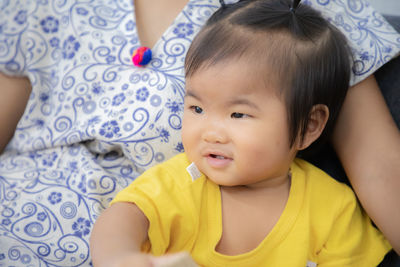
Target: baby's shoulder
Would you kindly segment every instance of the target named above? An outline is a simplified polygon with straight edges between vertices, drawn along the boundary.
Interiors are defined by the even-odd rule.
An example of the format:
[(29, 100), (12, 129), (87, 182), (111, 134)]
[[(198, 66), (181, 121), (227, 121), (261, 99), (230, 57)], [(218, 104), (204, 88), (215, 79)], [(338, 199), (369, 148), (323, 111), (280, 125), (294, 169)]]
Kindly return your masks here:
[(177, 185), (184, 186), (191, 183), (192, 179), (186, 168), (191, 164), (187, 157), (185, 153), (180, 153), (165, 161), (152, 167), (143, 173), (137, 180), (144, 180), (155, 179), (160, 181), (165, 184), (173, 185)]
[(305, 191), (309, 198), (313, 201), (322, 201), (326, 204), (332, 203), (334, 205), (345, 202), (356, 202), (356, 197), (354, 191), (347, 185), (343, 183), (336, 180), (328, 174), (314, 165), (304, 160), (300, 159), (296, 159), (294, 163), (295, 168), (298, 176), (303, 176), (305, 183)]

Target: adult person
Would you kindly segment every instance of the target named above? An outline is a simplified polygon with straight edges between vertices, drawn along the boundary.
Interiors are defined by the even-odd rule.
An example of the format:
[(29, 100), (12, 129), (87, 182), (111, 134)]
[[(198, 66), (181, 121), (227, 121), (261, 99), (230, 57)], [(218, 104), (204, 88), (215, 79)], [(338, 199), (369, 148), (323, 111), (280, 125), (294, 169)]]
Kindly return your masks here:
[[(1, 7), (0, 25), (1, 46), (0, 71), (9, 77), (28, 77), (33, 90), (13, 138), (0, 159), (2, 164), (0, 171), (2, 192), (0, 246), (6, 248), (2, 261), (23, 262), (50, 262), (56, 265), (81, 265), (89, 263), (88, 238), (93, 223), (117, 191), (123, 188), (135, 177), (149, 167), (181, 151), (180, 132), (183, 96), (184, 92), (183, 59), (190, 42), (208, 17), (220, 6), (219, 1), (185, 0), (161, 1), (157, 0), (115, 1), (104, 3), (84, 3), (72, 1), (6, 1)], [(362, 1), (355, 5), (340, 5), (334, 2), (306, 1), (326, 15), (349, 37), (356, 49), (357, 63), (352, 87), (347, 97), (334, 134), (333, 145), (364, 208), (398, 252), (400, 239), (397, 227), (400, 221), (400, 213), (394, 204), (400, 202), (398, 194), (399, 133), (384, 102), (372, 72), (399, 52), (398, 36), (368, 4)], [(130, 61), (131, 53), (139, 46), (151, 47), (154, 59), (145, 67), (135, 67)], [(369, 48), (372, 43), (378, 50)], [(367, 31), (375, 34), (363, 35)]]

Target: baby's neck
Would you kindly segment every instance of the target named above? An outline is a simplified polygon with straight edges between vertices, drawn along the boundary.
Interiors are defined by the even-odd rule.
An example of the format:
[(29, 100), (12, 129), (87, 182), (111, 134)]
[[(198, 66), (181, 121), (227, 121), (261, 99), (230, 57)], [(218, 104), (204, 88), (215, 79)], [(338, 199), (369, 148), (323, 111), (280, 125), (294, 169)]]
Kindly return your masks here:
[(284, 209), (289, 196), (290, 186), (290, 180), (289, 178), (273, 187), (256, 187), (242, 186), (228, 187), (220, 186), (222, 203), (222, 236), (216, 248), (218, 252), (228, 255), (236, 255), (251, 251), (256, 248), (269, 233), (277, 222)]
[(225, 188), (230, 191), (247, 192), (245, 191), (254, 192), (262, 192), (263, 194), (272, 191), (272, 192), (284, 188), (290, 188), (291, 174), (290, 170), (288, 170), (287, 174), (283, 175), (281, 175), (271, 178), (267, 178), (263, 180), (257, 182), (244, 185), (236, 186), (219, 186)]
[[(284, 199), (285, 204), (289, 194), (291, 182), (291, 178), (289, 177), (278, 182), (277, 182), (272, 185), (268, 183), (268, 186), (253, 185), (233, 186), (220, 186), (221, 195), (223, 203), (221, 204), (232, 204), (233, 201), (240, 205), (244, 205), (251, 206), (257, 208), (263, 209), (267, 206), (265, 204), (269, 205), (276, 202), (276, 201), (280, 202)], [(224, 203), (224, 200), (229, 200), (229, 202)]]

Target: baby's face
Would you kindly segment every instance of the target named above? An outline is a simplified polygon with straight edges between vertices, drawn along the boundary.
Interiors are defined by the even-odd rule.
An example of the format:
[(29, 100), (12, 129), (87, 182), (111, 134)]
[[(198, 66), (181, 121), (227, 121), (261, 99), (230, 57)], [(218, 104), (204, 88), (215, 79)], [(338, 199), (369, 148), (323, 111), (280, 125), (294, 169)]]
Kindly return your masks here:
[(182, 133), (183, 144), (189, 159), (195, 163), (201, 172), (217, 184), (228, 186), (243, 185), (266, 186), (287, 178), (288, 170), (296, 152), (294, 147), (290, 148), (286, 108), (281, 96), (277, 93), (278, 89), (272, 83), (268, 84), (257, 71), (253, 64), (243, 61), (229, 61), (199, 70), (186, 80), (186, 91)]

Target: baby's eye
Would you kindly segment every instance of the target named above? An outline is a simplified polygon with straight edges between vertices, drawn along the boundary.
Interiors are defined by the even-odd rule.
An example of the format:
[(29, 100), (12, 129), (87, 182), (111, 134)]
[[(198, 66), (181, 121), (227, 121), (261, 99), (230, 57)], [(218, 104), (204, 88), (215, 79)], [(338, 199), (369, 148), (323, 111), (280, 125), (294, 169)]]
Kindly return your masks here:
[(235, 112), (231, 114), (231, 117), (234, 118), (238, 119), (241, 118), (248, 117), (248, 115), (241, 113)]
[(198, 106), (191, 106), (190, 109), (192, 109), (195, 113), (202, 114), (203, 113), (203, 109)]

